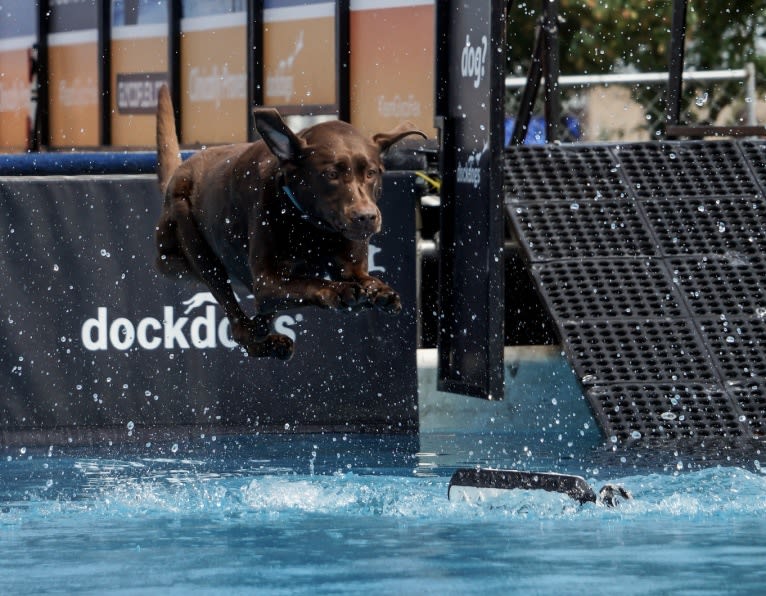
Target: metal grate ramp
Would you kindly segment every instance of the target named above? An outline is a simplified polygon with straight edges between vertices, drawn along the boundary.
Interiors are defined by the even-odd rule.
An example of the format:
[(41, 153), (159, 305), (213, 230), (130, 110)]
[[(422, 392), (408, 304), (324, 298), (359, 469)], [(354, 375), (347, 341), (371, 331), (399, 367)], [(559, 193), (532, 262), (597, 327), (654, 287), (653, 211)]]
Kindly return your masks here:
[(557, 327), (563, 346), (608, 441), (616, 445), (700, 449), (758, 449), (766, 435), (766, 141), (687, 141), (617, 144), (510, 147), (505, 154), (506, 208), (538, 289)]

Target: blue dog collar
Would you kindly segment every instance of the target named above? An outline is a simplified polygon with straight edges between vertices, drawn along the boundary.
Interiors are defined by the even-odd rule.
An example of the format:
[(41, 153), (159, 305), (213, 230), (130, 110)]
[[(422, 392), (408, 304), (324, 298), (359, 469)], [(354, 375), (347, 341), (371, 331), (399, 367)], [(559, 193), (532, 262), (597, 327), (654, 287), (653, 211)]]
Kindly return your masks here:
[(294, 206), (303, 214), (307, 214), (305, 210), (299, 203), (295, 195), (290, 188), (286, 184), (282, 188), (285, 193)]

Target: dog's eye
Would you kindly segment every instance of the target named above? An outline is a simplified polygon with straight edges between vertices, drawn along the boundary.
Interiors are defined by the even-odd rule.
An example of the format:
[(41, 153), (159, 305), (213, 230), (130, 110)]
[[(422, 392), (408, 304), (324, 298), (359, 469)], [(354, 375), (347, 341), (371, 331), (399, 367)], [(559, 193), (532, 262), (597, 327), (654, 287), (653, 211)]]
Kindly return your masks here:
[(339, 175), (339, 172), (335, 169), (329, 169), (325, 171), (325, 176), (330, 180), (334, 180), (338, 179)]
[(371, 178), (375, 177), (378, 173), (378, 170), (374, 168), (371, 168), (367, 170), (367, 178)]

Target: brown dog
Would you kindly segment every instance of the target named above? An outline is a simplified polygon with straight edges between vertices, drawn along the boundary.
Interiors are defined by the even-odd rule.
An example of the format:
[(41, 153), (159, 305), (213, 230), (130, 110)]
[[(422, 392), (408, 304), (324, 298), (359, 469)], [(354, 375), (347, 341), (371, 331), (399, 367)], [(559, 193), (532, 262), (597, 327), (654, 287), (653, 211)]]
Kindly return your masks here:
[[(401, 311), (400, 297), (393, 289), (368, 273), (368, 246), (370, 237), (381, 230), (381, 215), (376, 203), (381, 193), (382, 173), (381, 153), (408, 134), (426, 135), (406, 124), (368, 139), (344, 122), (336, 121), (319, 124), (294, 135), (274, 109), (256, 109), (254, 123), (263, 140), (250, 144), (227, 145), (204, 150), (181, 162), (169, 91), (165, 86), (159, 92), (157, 120), (158, 176), (165, 202), (156, 232), (159, 271), (175, 277), (193, 277), (205, 283), (222, 307), (231, 324), (233, 338), (252, 356), (290, 357), (294, 347), (289, 337), (270, 332), (272, 319), (278, 311), (309, 305), (339, 309), (375, 307), (392, 312)], [(242, 310), (230, 282), (239, 281), (254, 294), (256, 315), (250, 319)]]

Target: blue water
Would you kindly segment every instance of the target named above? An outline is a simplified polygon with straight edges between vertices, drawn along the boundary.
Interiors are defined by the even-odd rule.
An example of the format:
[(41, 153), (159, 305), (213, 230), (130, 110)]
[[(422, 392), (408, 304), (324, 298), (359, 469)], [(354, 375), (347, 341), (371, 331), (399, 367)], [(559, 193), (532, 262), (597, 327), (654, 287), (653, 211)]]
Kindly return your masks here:
[[(601, 469), (587, 461), (546, 459), (506, 453), (502, 465), (583, 473), (594, 487), (613, 480), (631, 489), (634, 499), (613, 509), (591, 504), (580, 507), (560, 495), (515, 491), (495, 503), (449, 502), (446, 485), (456, 462), (449, 452), (458, 437), (428, 438), (428, 446), (441, 445), (444, 451), (424, 453), (417, 438), (328, 435), (265, 435), (249, 437), (205, 437), (192, 442), (149, 444), (129, 448), (5, 449), (0, 462), (0, 594), (510, 594), (681, 594), (762, 593), (766, 587), (766, 473), (734, 466), (688, 469), (683, 460), (654, 472), (629, 460)], [(460, 437), (462, 443), (475, 441), (478, 455), (488, 452), (487, 437)]]

